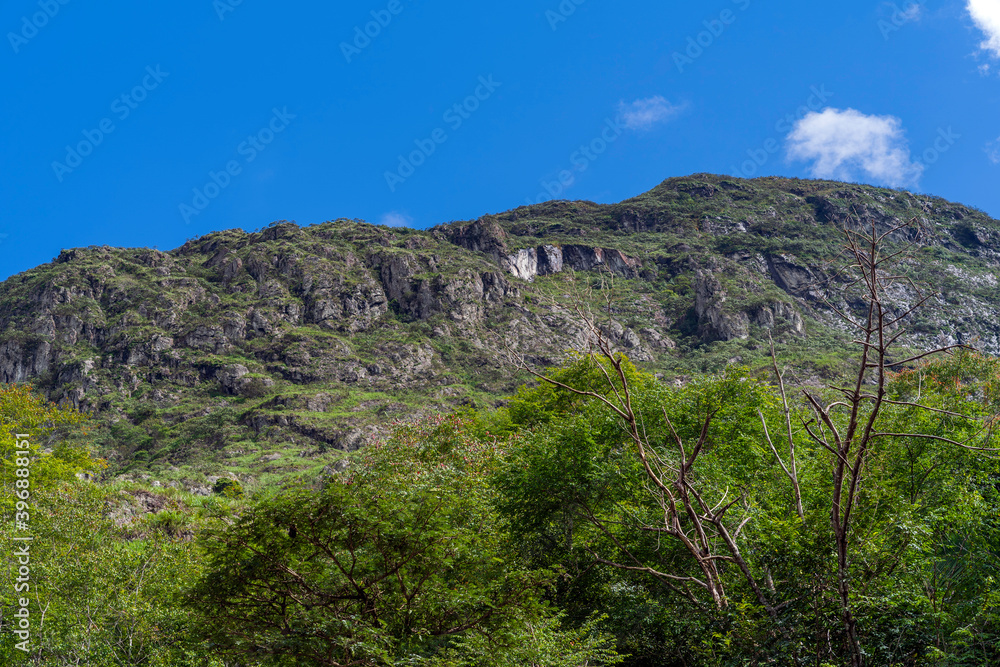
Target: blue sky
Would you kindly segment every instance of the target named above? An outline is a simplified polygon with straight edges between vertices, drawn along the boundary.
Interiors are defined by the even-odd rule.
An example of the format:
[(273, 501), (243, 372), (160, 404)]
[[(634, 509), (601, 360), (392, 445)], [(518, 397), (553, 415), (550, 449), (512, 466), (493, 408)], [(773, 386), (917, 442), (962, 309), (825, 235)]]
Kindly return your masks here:
[(0, 279), (50, 260), (63, 248), (90, 245), (177, 247), (187, 239), (227, 227), (254, 230), (281, 218), (307, 225), (341, 217), (421, 227), (498, 212), (547, 197), (615, 202), (648, 190), (666, 178), (700, 172), (838, 178), (913, 189), (969, 204), (1000, 218), (1000, 1), (956, 0), (917, 3), (727, 0), (693, 3), (590, 0), (509, 0), (501, 3), (395, 0), (268, 3), (252, 0), (188, 0), (176, 3), (89, 3), (78, 0), (7, 0), (0, 11), (0, 76), (4, 91), (0, 117)]

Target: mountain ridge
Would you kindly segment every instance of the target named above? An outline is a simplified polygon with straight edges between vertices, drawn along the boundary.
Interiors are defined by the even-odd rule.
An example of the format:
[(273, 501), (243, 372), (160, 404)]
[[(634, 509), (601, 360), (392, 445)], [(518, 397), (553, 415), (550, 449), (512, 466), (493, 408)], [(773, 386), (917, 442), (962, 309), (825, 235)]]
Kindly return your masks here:
[[(768, 332), (805, 381), (835, 375), (848, 343), (829, 302), (849, 307), (840, 293), (835, 268), (844, 225), (861, 224), (885, 228), (913, 218), (917, 227), (895, 239), (920, 248), (906, 266), (914, 280), (937, 289), (913, 323), (909, 343), (916, 347), (972, 341), (987, 353), (1000, 353), (995, 270), (1000, 266), (1000, 223), (978, 210), (933, 197), (861, 185), (771, 177), (751, 180), (698, 174), (667, 180), (648, 192), (614, 205), (559, 200), (421, 230), (389, 228), (344, 219), (303, 227), (282, 220), (256, 232), (228, 230), (205, 235), (171, 251), (99, 247), (65, 250), (55, 260), (0, 282), (0, 382), (32, 381), (51, 399), (96, 413), (104, 425), (96, 442), (117, 473), (156, 474), (167, 480), (179, 464), (199, 471), (248, 470), (257, 477), (321, 468), (340, 452), (358, 448), (390, 421), (463, 405), (486, 406), (500, 400), (526, 378), (504, 361), (507, 345), (538, 365), (555, 364), (587, 341), (574, 307), (600, 308), (611, 286), (615, 302), (605, 332), (636, 361), (669, 377), (717, 371), (732, 363), (761, 366)], [(901, 309), (917, 301), (917, 290), (903, 289), (893, 297)]]

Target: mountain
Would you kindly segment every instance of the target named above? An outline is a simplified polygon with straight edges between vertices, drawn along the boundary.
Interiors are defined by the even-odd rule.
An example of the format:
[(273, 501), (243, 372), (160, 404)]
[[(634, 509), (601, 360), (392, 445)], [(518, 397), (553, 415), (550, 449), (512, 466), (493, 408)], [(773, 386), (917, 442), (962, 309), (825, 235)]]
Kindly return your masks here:
[(768, 332), (801, 382), (818, 382), (839, 372), (850, 338), (829, 304), (850, 308), (840, 276), (844, 226), (859, 224), (884, 229), (912, 218), (917, 226), (893, 236), (918, 248), (905, 267), (914, 284), (892, 295), (900, 310), (916, 302), (922, 285), (930, 299), (911, 321), (908, 344), (919, 348), (964, 341), (992, 354), (1000, 353), (999, 297), (996, 275), (1000, 261), (1000, 222), (975, 209), (930, 196), (844, 183), (775, 178), (748, 180), (703, 174), (668, 180), (649, 192), (616, 205), (556, 201), (422, 230), (383, 227), (344, 219), (307, 227), (281, 221), (254, 233), (228, 230), (193, 239), (171, 252), (103, 247), (66, 250), (51, 262), (0, 283), (0, 382), (32, 382), (53, 400), (96, 413), (101, 426), (93, 440), (117, 473), (139, 474), (197, 490), (226, 471), (262, 481), (300, 471), (318, 471), (389, 423), (434, 411), (494, 404), (526, 379), (506, 361), (505, 345), (539, 365), (555, 364), (586, 341), (576, 307), (610, 310), (605, 332), (634, 360), (670, 378), (719, 370), (732, 362), (760, 368), (768, 360)]

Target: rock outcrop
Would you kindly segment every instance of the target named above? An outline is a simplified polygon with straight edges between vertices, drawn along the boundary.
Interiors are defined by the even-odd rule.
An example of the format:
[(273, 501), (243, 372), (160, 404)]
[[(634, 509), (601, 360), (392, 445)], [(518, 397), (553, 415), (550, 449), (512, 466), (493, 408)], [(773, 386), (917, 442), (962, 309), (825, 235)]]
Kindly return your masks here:
[(718, 340), (751, 360), (767, 334), (808, 354), (811, 333), (846, 337), (834, 310), (855, 308), (837, 266), (845, 226), (874, 226), (882, 231), (914, 218), (917, 226), (893, 234), (890, 243), (912, 243), (920, 250), (902, 266), (911, 280), (888, 296), (900, 312), (919, 301), (921, 283), (931, 298), (913, 319), (905, 342), (920, 348), (951, 341), (974, 342), (987, 352), (1000, 353), (1000, 292), (1000, 223), (973, 209), (925, 196), (840, 183), (699, 176), (668, 181), (640, 197), (610, 206), (581, 202), (551, 202), (427, 230), (390, 229), (345, 219), (304, 228), (282, 221), (252, 234), (233, 229), (191, 240), (173, 252), (96, 247), (63, 251), (54, 261), (0, 283), (0, 382), (32, 382), (54, 400), (95, 413), (107, 426), (108, 457), (120, 467), (178, 460), (204, 450), (223, 456), (228, 449), (295, 447), (301, 456), (284, 455), (267, 464), (280, 467), (320, 451), (360, 448), (386, 423), (504, 395), (525, 379), (503, 361), (511, 348), (538, 366), (558, 363), (570, 349), (586, 349), (592, 333), (581, 323), (578, 309), (598, 314), (604, 336), (647, 368), (717, 370), (718, 356), (699, 357)]
[(562, 272), (564, 268), (580, 271), (605, 270), (615, 275), (631, 278), (637, 277), (642, 265), (638, 259), (628, 257), (622, 251), (603, 248), (597, 248), (571, 244), (566, 246), (546, 245), (519, 250), (516, 254), (508, 256), (501, 264), (513, 275), (522, 280), (531, 282), (537, 276), (544, 276)]

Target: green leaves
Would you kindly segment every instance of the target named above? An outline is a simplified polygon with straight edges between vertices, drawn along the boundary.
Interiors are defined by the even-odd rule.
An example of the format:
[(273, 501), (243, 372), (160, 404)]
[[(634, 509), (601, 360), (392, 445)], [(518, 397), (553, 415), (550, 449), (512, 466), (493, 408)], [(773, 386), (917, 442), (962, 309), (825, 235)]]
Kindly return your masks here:
[[(179, 604), (180, 591), (198, 569), (189, 546), (154, 535), (148, 540), (128, 541), (110, 520), (104, 517), (109, 498), (104, 490), (91, 484), (57, 483), (39, 492), (32, 516), (31, 608), (34, 615), (32, 638), (33, 654), (40, 664), (84, 663), (102, 666), (148, 664), (156, 655), (168, 653), (187, 619)], [(5, 607), (12, 603), (10, 579), (4, 578), (0, 599)], [(10, 529), (5, 521), (0, 531), (6, 539)]]
[(487, 443), (466, 437), (467, 423), (455, 418), (431, 420), (398, 431), (396, 435), (365, 450), (360, 463), (344, 476), (333, 478), (323, 490), (292, 489), (256, 503), (230, 525), (220, 525), (200, 540), (208, 559), (207, 573), (193, 590), (192, 607), (207, 616), (203, 636), (226, 656), (257, 656), (274, 665), (293, 659), (305, 664), (359, 664), (495, 665), (517, 664), (517, 650), (546, 654), (550, 647), (563, 647), (538, 664), (564, 664), (554, 659), (610, 657), (603, 640), (588, 629), (563, 632), (555, 613), (540, 602), (556, 575), (546, 569), (525, 569), (507, 552), (485, 476), (504, 454), (498, 441)]
[[(63, 443), (60, 429), (82, 429), (79, 415), (55, 409), (25, 391), (0, 391), (0, 424), (33, 424), (53, 453), (32, 453), (41, 487), (31, 520), (38, 539), (35, 606), (48, 610), (38, 634), (40, 662), (162, 667), (242, 665), (404, 665), (426, 667), (571, 667), (622, 662), (635, 665), (838, 664), (842, 621), (830, 535), (830, 453), (805, 435), (803, 423), (814, 416), (792, 397), (792, 430), (805, 511), (797, 515), (789, 477), (774, 456), (789, 459), (788, 432), (779, 394), (741, 369), (669, 387), (624, 361), (623, 368), (650, 469), (668, 484), (661, 488), (643, 464), (639, 444), (611, 405), (549, 384), (523, 389), (505, 410), (432, 418), (402, 426), (354, 455), (350, 466), (326, 479), (324, 488), (292, 487), (241, 500), (234, 484), (210, 500), (216, 510), (209, 519), (178, 502), (123, 529), (109, 519), (117, 497), (103, 485), (77, 483), (73, 473), (98, 465), (82, 450)], [(869, 450), (857, 499), (849, 559), (851, 599), (860, 638), (873, 665), (990, 665), (1000, 660), (1000, 470), (996, 460), (950, 442), (983, 443), (1000, 402), (1000, 363), (972, 355), (956, 355), (947, 361), (894, 376), (876, 430), (905, 436), (885, 437)], [(625, 386), (605, 363), (582, 357), (552, 376), (618, 404)], [(696, 533), (699, 518), (726, 604), (717, 606), (699, 584), (706, 571), (668, 529)], [(694, 512), (668, 513), (670, 494), (680, 506), (686, 492)], [(10, 662), (16, 655), (0, 633), (0, 656)], [(11, 587), (4, 583), (0, 603), (9, 608)], [(5, 456), (16, 443), (0, 430)], [(917, 399), (935, 412), (914, 408)]]
[[(653, 472), (644, 469), (626, 421), (602, 400), (549, 385), (522, 390), (510, 411), (512, 428), (520, 427), (493, 482), (500, 493), (498, 503), (523, 557), (536, 565), (564, 569), (554, 600), (580, 619), (594, 612), (606, 614), (621, 646), (656, 665), (668, 655), (689, 664), (726, 665), (828, 656), (835, 663), (841, 653), (841, 616), (830, 517), (830, 453), (806, 435), (804, 425), (814, 416), (807, 406), (793, 401), (791, 430), (805, 512), (798, 517), (788, 474), (775, 457), (789, 458), (789, 433), (778, 392), (736, 368), (719, 377), (697, 379), (681, 387), (667, 387), (629, 367), (630, 400)], [(989, 416), (1000, 411), (1000, 362), (964, 354), (891, 378), (888, 403), (874, 426), (879, 433), (910, 435), (879, 437), (864, 459), (864, 474), (856, 499), (849, 557), (852, 602), (861, 638), (873, 664), (908, 664), (933, 652), (949, 664), (987, 664), (983, 647), (963, 640), (962, 627), (993, 637), (998, 631), (995, 597), (1000, 555), (1000, 471), (992, 458), (954, 443), (983, 447)], [(719, 610), (689, 594), (703, 574), (669, 531), (696, 535), (690, 515), (671, 513), (670, 502), (680, 502), (680, 469), (685, 483), (707, 503), (697, 512), (714, 528), (709, 509), (733, 502), (721, 522), (736, 541), (746, 572), (733, 566), (736, 550), (721, 548), (722, 531), (707, 541), (718, 556), (721, 587), (731, 604)], [(617, 401), (615, 374), (604, 375), (597, 360), (581, 359), (550, 374), (552, 380)], [(750, 584), (754, 579), (778, 611), (770, 618)], [(694, 444), (703, 437), (704, 446), (691, 466)], [(666, 491), (656, 485), (653, 474), (669, 484)], [(835, 424), (848, 416), (834, 412)], [(628, 590), (628, 604), (617, 603)]]

